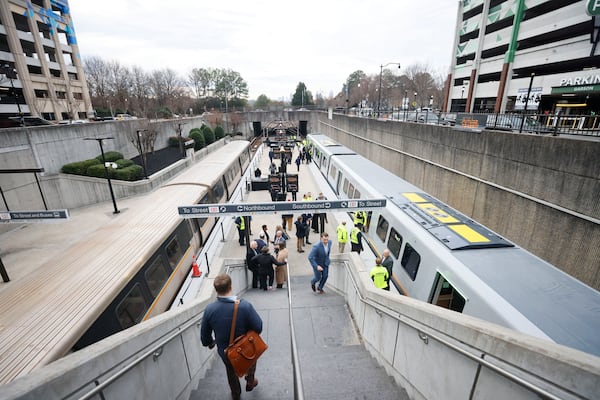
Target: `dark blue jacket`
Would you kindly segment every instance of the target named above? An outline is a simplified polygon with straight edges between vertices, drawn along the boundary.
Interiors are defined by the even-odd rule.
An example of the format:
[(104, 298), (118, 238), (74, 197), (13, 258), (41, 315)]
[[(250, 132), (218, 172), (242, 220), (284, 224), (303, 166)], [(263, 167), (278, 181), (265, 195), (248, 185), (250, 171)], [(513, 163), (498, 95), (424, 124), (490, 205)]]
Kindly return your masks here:
[[(218, 352), (222, 359), (225, 360), (224, 350), (229, 344), (230, 334), (233, 314), (234, 302), (231, 298), (218, 297), (216, 301), (208, 305), (205, 310), (201, 326), (201, 341), (203, 346), (209, 346), (213, 341), (213, 331), (214, 333), (214, 340), (218, 348)], [(254, 330), (258, 333), (262, 333), (262, 320), (250, 302), (241, 299), (238, 308), (238, 312), (234, 338), (238, 337), (250, 330)]]
[(308, 257), (309, 261), (313, 268), (317, 267), (319, 265), (325, 268), (329, 267), (330, 263), (330, 257), (332, 242), (328, 240), (327, 248), (328, 246), (328, 253), (325, 252), (325, 247), (322, 242), (320, 242), (314, 245), (311, 250)]

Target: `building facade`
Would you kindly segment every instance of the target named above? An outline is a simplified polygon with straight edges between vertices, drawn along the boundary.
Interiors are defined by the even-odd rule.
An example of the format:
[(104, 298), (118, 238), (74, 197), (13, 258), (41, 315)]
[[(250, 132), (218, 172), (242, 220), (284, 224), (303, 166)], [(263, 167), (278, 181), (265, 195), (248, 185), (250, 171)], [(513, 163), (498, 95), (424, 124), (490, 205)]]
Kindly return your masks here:
[[(560, 114), (564, 120), (568, 115), (591, 116), (600, 115), (600, 51), (597, 45), (600, 37), (600, 17), (593, 15), (600, 12), (600, 1), (592, 0), (460, 0), (459, 5), (453, 58), (446, 86), (444, 110), (449, 111), (484, 112), (524, 112), (546, 114)], [(590, 117), (575, 122), (587, 124), (594, 123)]]
[(0, 0), (0, 121), (8, 122), (22, 115), (36, 116), (51, 121), (56, 121), (91, 118), (94, 114), (84, 73), (67, 0)]

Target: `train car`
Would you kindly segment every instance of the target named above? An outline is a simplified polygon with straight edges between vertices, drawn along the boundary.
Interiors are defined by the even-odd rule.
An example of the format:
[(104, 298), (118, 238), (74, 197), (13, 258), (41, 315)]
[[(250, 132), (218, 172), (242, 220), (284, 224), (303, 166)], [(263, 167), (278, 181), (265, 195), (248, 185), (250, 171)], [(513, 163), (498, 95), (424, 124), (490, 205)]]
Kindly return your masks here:
[(194, 256), (216, 223), (214, 218), (181, 219), (176, 208), (184, 204), (219, 203), (228, 200), (250, 162), (249, 142), (245, 141), (233, 141), (213, 152), (153, 192), (128, 200), (127, 209), (107, 223), (69, 247), (60, 255), (41, 265), (38, 273), (11, 283), (10, 287), (0, 292), (0, 384), (6, 383), (58, 358), (158, 314), (166, 310), (189, 271)]
[(314, 162), (339, 198), (387, 198), (387, 207), (381, 210), (369, 212), (365, 232), (370, 247), (376, 255), (385, 248), (389, 249), (394, 260), (392, 281), (399, 293), (455, 311), (467, 314), (589, 353), (600, 356), (600, 293), (518, 246), (383, 168), (323, 135), (309, 135), (308, 140), (312, 149)]

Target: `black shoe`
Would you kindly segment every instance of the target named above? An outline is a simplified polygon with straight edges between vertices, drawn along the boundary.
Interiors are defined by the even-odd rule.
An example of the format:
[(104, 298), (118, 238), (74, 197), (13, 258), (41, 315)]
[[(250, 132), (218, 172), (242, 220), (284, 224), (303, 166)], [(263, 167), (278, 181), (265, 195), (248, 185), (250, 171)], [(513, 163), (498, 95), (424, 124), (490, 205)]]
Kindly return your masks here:
[(318, 293), (320, 294), (324, 294), (325, 293), (322, 289), (318, 289)]
[(307, 241), (306, 244), (308, 245), (312, 245), (312, 243)]
[(316, 292), (316, 288), (314, 283), (311, 283), (311, 287), (313, 292)]

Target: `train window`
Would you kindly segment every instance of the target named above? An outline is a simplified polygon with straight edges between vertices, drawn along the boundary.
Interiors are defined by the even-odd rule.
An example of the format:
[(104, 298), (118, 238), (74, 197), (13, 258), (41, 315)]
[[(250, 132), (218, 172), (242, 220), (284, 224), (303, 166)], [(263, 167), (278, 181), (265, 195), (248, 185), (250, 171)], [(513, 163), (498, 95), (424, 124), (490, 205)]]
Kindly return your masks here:
[(347, 194), (348, 193), (348, 189), (349, 183), (347, 179), (344, 179), (343, 186), (343, 192)]
[(141, 289), (140, 284), (136, 283), (121, 303), (116, 308), (117, 317), (121, 326), (125, 329), (134, 325), (141, 321), (147, 310), (148, 306), (145, 301)]
[(167, 245), (166, 248), (167, 256), (171, 267), (174, 268), (176, 267), (183, 254), (182, 249), (178, 242), (177, 238), (173, 238)]
[(390, 232), (389, 241), (388, 239), (387, 247), (390, 251), (393, 256), (397, 259), (399, 258), (401, 248), (403, 241), (403, 239), (401, 235), (393, 228), (392, 228)]
[(330, 173), (330, 177), (332, 180), (336, 180), (335, 179), (337, 172), (337, 168), (335, 166), (331, 166)]
[(358, 199), (362, 198), (361, 197), (361, 193), (357, 188), (354, 193), (354, 194), (353, 198)]
[(438, 272), (435, 279), (431, 297), (429, 302), (438, 306), (459, 312), (463, 311), (466, 301), (464, 297)]
[(354, 189), (355, 191), (354, 185), (350, 183), (349, 186), (347, 194), (350, 199), (354, 198)]
[(379, 238), (382, 242), (385, 242), (389, 226), (389, 222), (382, 216), (380, 214), (378, 221), (376, 231), (376, 233)]
[(407, 243), (405, 247), (404, 252), (401, 259), (401, 263), (405, 270), (413, 281), (416, 279), (417, 272), (419, 267), (421, 258), (418, 252), (408, 243)]
[(145, 279), (151, 294), (155, 298), (159, 294), (162, 288), (169, 277), (169, 274), (165, 268), (163, 262), (162, 257), (158, 257), (150, 266), (145, 273)]
[(221, 180), (219, 180), (212, 189), (213, 194), (215, 198), (214, 201), (218, 203), (222, 198), (224, 196), (225, 190), (223, 184)]

